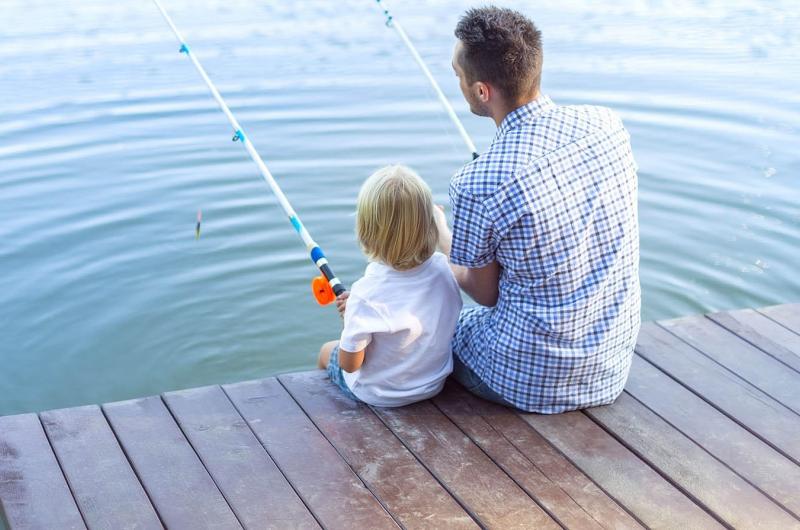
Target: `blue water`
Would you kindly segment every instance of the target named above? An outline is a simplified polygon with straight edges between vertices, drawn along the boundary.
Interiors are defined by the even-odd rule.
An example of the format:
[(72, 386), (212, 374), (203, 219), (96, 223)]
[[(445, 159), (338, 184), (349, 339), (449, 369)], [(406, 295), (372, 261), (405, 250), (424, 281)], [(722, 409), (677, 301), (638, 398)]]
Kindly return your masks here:
[[(232, 131), (151, 2), (85, 0), (66, 2), (3, 0), (0, 12), (0, 414), (116, 400), (185, 387), (247, 379), (313, 367), (319, 343), (337, 337), (340, 325), (334, 309), (317, 307), (308, 286), (315, 272), (301, 244), (240, 144), (230, 141)], [(603, 104), (618, 110), (629, 128), (640, 169), (641, 272), (645, 320), (800, 300), (800, 140), (800, 13), (795, 2), (627, 2), (566, 0), (558, 3), (507, 1), (531, 16), (543, 32), (545, 44), (544, 91), (560, 103)], [(353, 205), (361, 181), (378, 166), (396, 161), (413, 166), (430, 184), (438, 201), (445, 203), (448, 179), (469, 156), (410, 55), (370, 0), (283, 2), (165, 0), (165, 4), (315, 238), (325, 248), (338, 275), (350, 284), (365, 266), (353, 236)], [(395, 2), (394, 9), (481, 150), (491, 141), (495, 129), (489, 120), (470, 115), (451, 70), (452, 29), (468, 1)], [(203, 236), (194, 240), (197, 208), (204, 210)]]

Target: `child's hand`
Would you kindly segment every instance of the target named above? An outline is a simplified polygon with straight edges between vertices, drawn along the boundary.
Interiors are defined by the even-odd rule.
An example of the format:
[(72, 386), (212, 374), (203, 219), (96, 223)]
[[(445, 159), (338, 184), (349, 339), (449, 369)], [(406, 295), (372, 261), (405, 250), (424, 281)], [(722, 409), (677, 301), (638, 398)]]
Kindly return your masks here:
[(350, 291), (344, 291), (343, 293), (336, 297), (335, 303), (341, 318), (343, 319), (346, 307), (346, 302), (350, 295)]

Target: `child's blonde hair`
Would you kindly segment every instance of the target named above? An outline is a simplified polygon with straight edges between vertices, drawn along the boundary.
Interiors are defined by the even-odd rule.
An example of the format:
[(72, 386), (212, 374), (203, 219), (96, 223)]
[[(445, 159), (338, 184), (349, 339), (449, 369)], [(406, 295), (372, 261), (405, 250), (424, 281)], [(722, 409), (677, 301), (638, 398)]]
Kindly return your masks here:
[(438, 239), (438, 231), (435, 224), (431, 191), (426, 183), (409, 167), (398, 165), (390, 165), (377, 170), (364, 183), (359, 194), (357, 204), (356, 235), (365, 254), (371, 259), (381, 261), (398, 270), (407, 270), (422, 264), (434, 253)]

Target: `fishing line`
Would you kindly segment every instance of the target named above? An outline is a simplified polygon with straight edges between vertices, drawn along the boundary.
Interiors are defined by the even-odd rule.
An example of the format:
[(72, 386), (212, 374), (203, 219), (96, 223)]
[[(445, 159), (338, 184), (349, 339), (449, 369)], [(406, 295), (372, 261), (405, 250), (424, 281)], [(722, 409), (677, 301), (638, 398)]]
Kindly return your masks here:
[[(312, 261), (319, 269), (321, 276), (315, 277), (312, 282), (312, 288), (316, 301), (322, 305), (330, 303), (340, 294), (346, 290), (344, 286), (335, 275), (329, 265), (326, 257), (322, 250), (312, 238), (265, 164), (252, 143), (208, 76), (196, 56), (191, 50), (159, 0), (153, 1), (170, 27), (180, 44), (179, 52), (184, 54), (190, 59), (233, 128), (234, 132), (232, 140), (241, 142), (259, 169), (264, 179), (270, 187), (287, 216), (289, 221), (304, 242), (309, 253)], [(196, 231), (196, 237), (200, 236), (201, 212), (198, 212)]]
[(390, 12), (384, 0), (375, 0), (377, 5), (382, 11), (386, 19), (385, 23), (389, 27), (394, 28), (432, 86), (439, 99), (446, 111), (465, 143), (471, 154), (473, 159), (478, 158), (477, 150), (474, 143), (461, 122), (452, 106), (407, 34), (401, 25)]

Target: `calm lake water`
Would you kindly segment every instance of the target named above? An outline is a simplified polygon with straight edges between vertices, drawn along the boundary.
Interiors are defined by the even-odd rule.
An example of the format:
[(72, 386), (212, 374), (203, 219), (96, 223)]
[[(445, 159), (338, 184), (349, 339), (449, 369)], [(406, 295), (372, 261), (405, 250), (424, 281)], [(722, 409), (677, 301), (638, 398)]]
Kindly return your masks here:
[[(4, 0), (0, 4), (0, 308), (0, 414), (117, 400), (179, 388), (254, 378), (313, 367), (319, 344), (337, 337), (341, 325), (334, 309), (316, 306), (308, 284), (315, 273), (300, 242), (241, 145), (230, 141), (232, 131), (154, 6), (148, 1), (77, 0), (68, 2)], [(603, 104), (618, 110), (629, 128), (640, 169), (641, 271), (645, 320), (800, 300), (800, 90), (800, 12), (795, 1), (635, 2), (565, 0), (560, 2), (512, 2), (536, 21), (545, 39), (544, 91), (560, 103)], [(366, 266), (353, 237), (353, 203), (362, 180), (379, 165), (400, 161), (416, 168), (430, 184), (439, 202), (446, 202), (448, 178), (467, 160), (466, 150), (416, 65), (371, 0), (282, 2), (163, 0), (166, 6), (341, 278), (349, 285)], [(482, 151), (493, 138), (491, 121), (469, 115), (450, 67), (453, 26), (470, 1), (395, 2), (394, 9)], [(204, 214), (202, 237), (194, 240), (197, 208)]]

